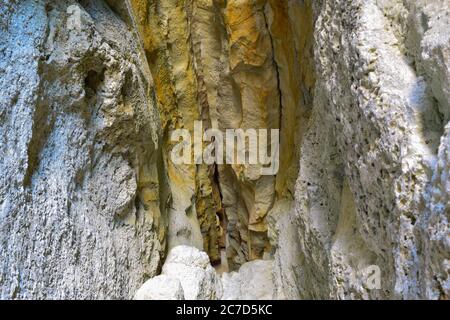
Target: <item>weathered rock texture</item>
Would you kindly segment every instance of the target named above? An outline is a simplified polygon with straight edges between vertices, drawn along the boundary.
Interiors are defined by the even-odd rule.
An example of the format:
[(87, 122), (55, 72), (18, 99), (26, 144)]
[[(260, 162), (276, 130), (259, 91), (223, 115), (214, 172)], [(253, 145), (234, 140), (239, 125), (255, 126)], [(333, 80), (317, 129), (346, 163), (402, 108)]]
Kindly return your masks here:
[(281, 159), (281, 166), (278, 176), (261, 176), (257, 167), (241, 165), (195, 166), (175, 166), (168, 160), (167, 165), (173, 193), (173, 198), (170, 216), (169, 247), (182, 243), (192, 244), (205, 249), (214, 262), (220, 259), (216, 214), (224, 210), (227, 220), (228, 245), (227, 252), (230, 268), (235, 269), (247, 261), (260, 258), (272, 251), (267, 235), (268, 228), (265, 219), (277, 198), (292, 198), (298, 168), (301, 137), (305, 130), (312, 105), (312, 96), (315, 77), (312, 58), (312, 5), (301, 1), (226, 1), (206, 0), (171, 1), (131, 0), (148, 61), (153, 74), (163, 126), (166, 155), (171, 151), (170, 129), (183, 128), (193, 131), (194, 120), (202, 120), (205, 128), (228, 129), (271, 128), (281, 128), (281, 149), (289, 151)]
[(273, 278), (273, 260), (257, 260), (245, 263), (240, 267), (239, 272), (224, 273), (218, 276), (211, 265), (207, 254), (193, 247), (182, 245), (171, 249), (163, 266), (161, 275), (155, 277), (145, 282), (135, 295), (134, 300), (217, 300), (269, 300), (274, 298), (275, 290)]
[(150, 279), (143, 284), (141, 288), (136, 292), (134, 299), (137, 300), (184, 300), (184, 293), (183, 288), (180, 281), (176, 278), (171, 277), (164, 275), (160, 275)]
[(208, 255), (194, 247), (181, 245), (171, 249), (163, 266), (161, 275), (160, 275), (149, 280), (140, 288), (136, 294), (135, 299), (140, 300), (169, 300), (173, 299), (180, 300), (216, 300), (221, 293), (221, 283), (214, 269), (211, 265)]
[[(239, 1), (155, 1), (131, 1), (139, 23), (147, 58), (154, 77), (164, 133), (176, 128), (184, 128), (193, 131), (195, 120), (202, 120), (205, 128), (278, 128), (280, 124), (280, 98), (277, 70), (274, 60), (272, 40), (267, 25), (263, 2)], [(175, 166), (167, 160), (168, 171), (173, 193), (169, 241), (171, 247), (182, 243), (204, 248), (214, 262), (220, 259), (216, 214), (223, 208), (228, 219), (228, 235), (230, 244), (227, 249), (231, 267), (235, 268), (251, 259), (262, 257), (268, 246), (267, 229), (264, 219), (275, 198), (275, 178), (255, 175), (253, 169), (243, 166)], [(164, 142), (168, 155), (171, 149), (170, 136), (167, 132)]]
[[(314, 55), (316, 78), (313, 109), (307, 132), (301, 145), (301, 158), (294, 203), (281, 204), (273, 209), (274, 233), (277, 237), (276, 265), (275, 269), (279, 298), (447, 298), (450, 290), (449, 268), (448, 187), (448, 118), (449, 66), (449, 1), (370, 1), (314, 1)], [(371, 290), (366, 286), (363, 270), (372, 264), (381, 267), (381, 290)]]
[(222, 292), (220, 299), (223, 300), (270, 300), (274, 298), (273, 266), (273, 261), (269, 260), (257, 260), (248, 262), (240, 267), (239, 272), (225, 273), (220, 277)]
[(60, 1), (56, 2), (27, 1), (1, 1), (2, 23), (0, 33), (0, 189), (0, 298), (131, 298), (146, 278), (156, 275), (165, 247), (166, 236), (164, 174), (157, 116), (151, 77), (142, 60), (140, 47), (128, 15), (120, 16), (102, 1)]
[(216, 273), (210, 263), (208, 255), (204, 252), (198, 250), (197, 248), (181, 245), (172, 249), (169, 253), (162, 269), (162, 274), (179, 280), (183, 288), (185, 300), (215, 300), (217, 296), (216, 292), (218, 280)]
[[(143, 283), (161, 272), (179, 279), (186, 298), (256, 297), (297, 298), (448, 298), (450, 289), (449, 178), (450, 116), (450, 3), (446, 0), (89, 0), (82, 1), (0, 0), (0, 297), (5, 298), (131, 298)], [(175, 165), (171, 160), (171, 130), (183, 128), (193, 132), (195, 120), (202, 120), (204, 128), (229, 129), (280, 129), (280, 168), (276, 176), (262, 176), (255, 165)], [(273, 259), (263, 269), (275, 289), (241, 293), (241, 281), (250, 260)], [(218, 287), (209, 262), (219, 263), (224, 248), (231, 271), (245, 268), (238, 273), (224, 274)], [(367, 284), (367, 268), (376, 265), (381, 269), (381, 289), (370, 289)], [(180, 298), (179, 287), (172, 280), (167, 295)], [(146, 287), (135, 297), (162, 297)], [(201, 276), (208, 278), (202, 291), (195, 286)], [(186, 249), (165, 260), (165, 252)], [(150, 280), (151, 288), (165, 279)]]

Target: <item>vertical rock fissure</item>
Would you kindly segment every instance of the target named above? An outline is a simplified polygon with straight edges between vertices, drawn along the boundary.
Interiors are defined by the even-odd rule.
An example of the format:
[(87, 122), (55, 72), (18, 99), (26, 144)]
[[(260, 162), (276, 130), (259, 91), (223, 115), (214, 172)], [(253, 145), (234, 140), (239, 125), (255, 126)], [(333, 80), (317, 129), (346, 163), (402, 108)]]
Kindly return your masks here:
[[(281, 83), (280, 68), (276, 60), (275, 48), (274, 41), (271, 29), (268, 22), (266, 10), (269, 5), (270, 5), (267, 1), (265, 5), (261, 10), (264, 18), (266, 28), (269, 35), (270, 43), (271, 43), (272, 59), (272, 63), (275, 69), (276, 75), (277, 87), (279, 98), (279, 129), (281, 134), (282, 128), (283, 130), (282, 126), (283, 120), (282, 122), (283, 114), (283, 98), (282, 94)], [(280, 155), (282, 155), (284, 151), (280, 149)]]

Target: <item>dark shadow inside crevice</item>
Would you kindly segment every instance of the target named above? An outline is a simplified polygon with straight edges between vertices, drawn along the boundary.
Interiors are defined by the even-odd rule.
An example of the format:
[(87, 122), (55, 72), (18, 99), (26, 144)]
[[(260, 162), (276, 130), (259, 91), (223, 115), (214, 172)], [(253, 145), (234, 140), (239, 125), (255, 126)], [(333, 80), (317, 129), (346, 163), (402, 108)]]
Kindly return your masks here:
[(98, 72), (94, 70), (89, 70), (85, 78), (85, 83), (86, 95), (88, 99), (89, 99), (95, 96), (101, 84), (104, 80), (104, 74), (105, 70), (103, 69), (99, 72)]

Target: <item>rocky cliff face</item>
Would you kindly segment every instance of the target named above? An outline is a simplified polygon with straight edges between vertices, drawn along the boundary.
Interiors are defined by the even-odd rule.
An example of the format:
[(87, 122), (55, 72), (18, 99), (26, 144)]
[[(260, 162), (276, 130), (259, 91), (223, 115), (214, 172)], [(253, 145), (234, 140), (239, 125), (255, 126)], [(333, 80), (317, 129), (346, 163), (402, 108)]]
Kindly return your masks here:
[(2, 6), (3, 25), (1, 31), (1, 93), (0, 232), (0, 290), (2, 298), (130, 298), (147, 277), (155, 275), (165, 248), (166, 217), (164, 180), (160, 130), (151, 76), (141, 56), (142, 49), (127, 21), (102, 2), (64, 2), (24, 1), (20, 3), (8, 2), (8, 7)]
[[(163, 272), (138, 292), (139, 297), (181, 297), (185, 295), (202, 298), (252, 297), (297, 298), (448, 298), (450, 287), (449, 273), (450, 243), (448, 223), (450, 121), (450, 6), (447, 0), (227, 0), (88, 0), (82, 1), (0, 0), (0, 158), (0, 297), (5, 298), (131, 298), (145, 281)], [(194, 130), (194, 121), (201, 121), (205, 129), (280, 129), (280, 168), (275, 176), (260, 175), (259, 165), (204, 164), (180, 165), (171, 162), (173, 129)], [(230, 271), (241, 271), (217, 278), (201, 253), (188, 255), (190, 275), (201, 266), (191, 285), (171, 277), (170, 268), (177, 270), (179, 244), (204, 250), (213, 264), (220, 263), (223, 249)], [(247, 274), (259, 269), (268, 283), (261, 292), (248, 292)], [(379, 267), (381, 284), (376, 290), (367, 286), (368, 267)], [(211, 283), (202, 292), (194, 281), (204, 273)], [(168, 285), (165, 292), (154, 290), (155, 285)], [(260, 259), (272, 260), (251, 264), (247, 262)]]
[[(449, 41), (449, 3), (443, 1), (315, 1), (314, 6), (315, 18), (314, 45), (316, 80), (313, 109), (307, 132), (301, 146), (300, 168), (294, 202), (274, 218), (279, 229), (278, 248), (276, 258), (279, 294), (290, 298), (447, 298), (449, 290), (449, 211), (447, 202), (448, 182), (442, 183), (448, 169), (448, 146)], [(365, 287), (363, 271), (369, 265), (378, 265), (381, 270), (381, 290), (369, 290)]]

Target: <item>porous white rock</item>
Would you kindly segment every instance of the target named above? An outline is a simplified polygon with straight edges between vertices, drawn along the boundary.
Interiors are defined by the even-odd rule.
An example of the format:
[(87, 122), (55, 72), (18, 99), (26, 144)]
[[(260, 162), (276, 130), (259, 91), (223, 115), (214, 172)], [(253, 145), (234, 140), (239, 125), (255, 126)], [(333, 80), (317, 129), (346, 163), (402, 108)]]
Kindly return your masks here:
[(177, 278), (170, 277), (165, 275), (160, 275), (155, 277), (148, 280), (136, 293), (134, 299), (137, 300), (184, 300), (184, 294), (183, 289), (180, 282)]
[[(161, 275), (144, 285), (150, 296), (179, 297), (179, 286), (190, 299), (270, 298), (274, 281), (274, 298), (406, 299), (450, 297), (449, 183), (450, 111), (450, 12), (449, 0), (227, 0), (170, 0), (20, 1), (2, 0), (0, 7), (0, 234), (0, 298), (131, 298), (146, 278), (154, 276), (162, 266), (164, 254), (179, 245), (191, 245), (170, 251)], [(169, 138), (172, 129), (193, 130), (193, 122), (202, 119), (206, 128), (280, 128), (280, 168), (276, 176), (260, 176), (256, 165), (174, 165), (168, 158), (173, 145)], [(225, 275), (218, 281), (204, 251), (217, 263), (224, 245), (230, 269), (240, 271)], [(373, 265), (381, 269), (381, 289), (370, 289), (365, 271)], [(272, 273), (270, 262), (245, 262), (268, 257), (274, 259)], [(221, 239), (218, 219), (227, 237)]]
[[(448, 265), (450, 256), (448, 218), (448, 134), (449, 130), (448, 87), (450, 41), (448, 36), (450, 8), (446, 0), (404, 1), (400, 0), (358, 1), (335, 0), (331, 1), (314, 1), (314, 54), (316, 77), (313, 107), (308, 127), (301, 145), (300, 168), (292, 208), (277, 217), (274, 230), (280, 233), (276, 246), (275, 279), (277, 295), (292, 299), (299, 298), (316, 299), (449, 298), (449, 280)], [(380, 268), (380, 288), (371, 288), (367, 282), (367, 271)]]
[(219, 299), (223, 300), (268, 300), (273, 299), (275, 290), (272, 276), (273, 270), (273, 261), (269, 260), (255, 260), (242, 265), (238, 272), (226, 273), (222, 274), (221, 279), (223, 291), (222, 295)]
[(162, 270), (162, 274), (179, 280), (184, 290), (184, 297), (188, 300), (215, 300), (217, 296), (216, 291), (217, 283), (218, 279), (215, 271), (211, 264), (208, 256), (205, 252), (201, 251), (194, 247), (181, 245), (174, 248), (170, 251), (164, 264)]

